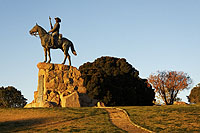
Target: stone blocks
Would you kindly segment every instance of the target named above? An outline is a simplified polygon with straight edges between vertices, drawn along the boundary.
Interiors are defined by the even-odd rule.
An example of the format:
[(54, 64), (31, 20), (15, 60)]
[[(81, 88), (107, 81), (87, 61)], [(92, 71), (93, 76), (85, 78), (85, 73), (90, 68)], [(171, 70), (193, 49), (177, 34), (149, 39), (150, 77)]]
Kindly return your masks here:
[(84, 80), (81, 78), (81, 74), (79, 70), (78, 69), (74, 67), (61, 64), (42, 63), (38, 63), (37, 66), (39, 70), (38, 77), (38, 86), (37, 91), (34, 92), (34, 100), (29, 104), (24, 107), (76, 107), (89, 106), (93, 106), (98, 102), (95, 100), (93, 100), (88, 97), (86, 93), (86, 89), (83, 85)]

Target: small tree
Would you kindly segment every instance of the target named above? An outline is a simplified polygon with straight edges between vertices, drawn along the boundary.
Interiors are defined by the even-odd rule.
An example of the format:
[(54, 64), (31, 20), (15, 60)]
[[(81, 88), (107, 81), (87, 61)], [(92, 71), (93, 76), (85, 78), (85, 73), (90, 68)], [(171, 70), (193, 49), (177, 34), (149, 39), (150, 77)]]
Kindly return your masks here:
[(25, 98), (24, 97), (19, 90), (18, 90), (11, 86), (7, 86), (9, 87), (4, 87), (6, 88), (2, 87), (0, 89), (0, 107), (7, 107), (11, 108), (16, 107), (24, 107), (26, 104), (27, 99)]
[(155, 88), (155, 93), (156, 91), (165, 103), (167, 105), (172, 105), (176, 99), (178, 93), (183, 90), (189, 88), (189, 86), (192, 82), (191, 78), (187, 74), (183, 72), (171, 71), (162, 71), (161, 73), (159, 70), (157, 74), (151, 74), (148, 79), (149, 83), (151, 83), (154, 88)]

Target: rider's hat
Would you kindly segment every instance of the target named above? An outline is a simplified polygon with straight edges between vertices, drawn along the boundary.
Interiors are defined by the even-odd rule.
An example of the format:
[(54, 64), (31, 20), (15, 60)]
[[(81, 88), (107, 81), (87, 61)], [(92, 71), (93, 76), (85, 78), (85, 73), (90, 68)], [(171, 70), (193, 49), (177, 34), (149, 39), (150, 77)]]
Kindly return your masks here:
[(61, 19), (58, 17), (53, 18), (59, 22), (61, 22)]

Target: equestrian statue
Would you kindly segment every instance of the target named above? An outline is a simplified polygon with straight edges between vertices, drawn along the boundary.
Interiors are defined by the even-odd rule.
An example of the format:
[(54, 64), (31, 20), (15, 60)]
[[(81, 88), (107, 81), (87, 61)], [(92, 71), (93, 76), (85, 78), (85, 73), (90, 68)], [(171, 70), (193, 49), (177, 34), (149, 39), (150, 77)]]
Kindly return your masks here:
[(59, 34), (60, 25), (61, 19), (58, 17), (54, 18), (56, 22), (53, 28), (51, 21), (51, 18), (49, 17), (50, 22), (51, 30), (48, 32), (36, 23), (36, 24), (29, 32), (30, 34), (35, 36), (39, 35), (39, 36), (41, 40), (41, 44), (44, 49), (45, 59), (44, 63), (45, 62), (47, 61), (47, 53), (49, 58), (49, 59), (47, 63), (49, 63), (51, 62), (50, 49), (61, 49), (64, 53), (65, 57), (64, 58), (64, 62), (63, 60), (62, 64), (65, 64), (66, 60), (67, 57), (69, 61), (69, 65), (71, 66), (71, 61), (70, 56), (68, 52), (69, 48), (70, 47), (73, 54), (76, 56), (77, 54), (74, 48), (74, 46), (73, 44), (69, 39), (62, 37), (62, 34)]

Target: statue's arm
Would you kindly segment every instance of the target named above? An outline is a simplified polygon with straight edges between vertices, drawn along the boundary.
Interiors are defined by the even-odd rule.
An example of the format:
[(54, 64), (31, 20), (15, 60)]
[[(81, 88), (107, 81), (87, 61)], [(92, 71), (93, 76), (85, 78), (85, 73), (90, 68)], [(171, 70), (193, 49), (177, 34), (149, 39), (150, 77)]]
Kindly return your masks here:
[(57, 30), (59, 27), (57, 23), (56, 23), (53, 28), (54, 29), (52, 29), (48, 32), (53, 32)]
[(51, 17), (49, 15), (50, 26), (52, 30), (53, 28), (51, 21)]
[(53, 29), (52, 23), (50, 26), (51, 26), (51, 29)]

